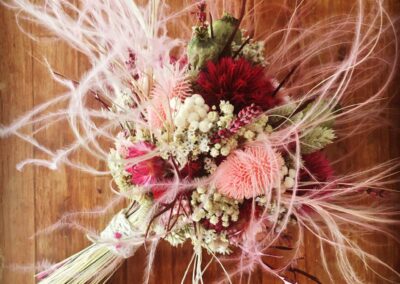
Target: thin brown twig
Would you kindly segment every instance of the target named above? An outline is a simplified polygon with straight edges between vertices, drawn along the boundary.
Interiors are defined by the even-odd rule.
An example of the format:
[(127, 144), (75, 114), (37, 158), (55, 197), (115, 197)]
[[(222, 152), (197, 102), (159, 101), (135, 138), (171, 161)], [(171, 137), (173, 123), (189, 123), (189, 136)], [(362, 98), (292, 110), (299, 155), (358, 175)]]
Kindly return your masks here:
[[(98, 93), (92, 90), (89, 90), (89, 92), (93, 94), (95, 99), (100, 102), (103, 106), (109, 110), (111, 110), (110, 106), (100, 97)], [(79, 84), (80, 83), (76, 80), (75, 80), (68, 78), (64, 75), (56, 71), (53, 71), (54, 74), (64, 79), (69, 80), (74, 83), (75, 86), (78, 86)]]
[(272, 96), (275, 96), (284, 85), (290, 78), (294, 73), (298, 66), (297, 64), (285, 77), (274, 91), (272, 94)]
[(321, 284), (323, 283), (317, 278), (317, 277), (306, 272), (298, 268), (289, 268), (289, 270), (290, 272), (302, 274), (304, 276), (305, 276), (316, 283)]
[(213, 20), (211, 12), (209, 12), (210, 24), (211, 38), (214, 39), (214, 35), (213, 24)]
[(248, 37), (245, 42), (243, 42), (241, 46), (239, 48), (235, 53), (233, 56), (234, 60), (236, 58), (246, 45), (250, 42), (251, 38), (249, 37)]

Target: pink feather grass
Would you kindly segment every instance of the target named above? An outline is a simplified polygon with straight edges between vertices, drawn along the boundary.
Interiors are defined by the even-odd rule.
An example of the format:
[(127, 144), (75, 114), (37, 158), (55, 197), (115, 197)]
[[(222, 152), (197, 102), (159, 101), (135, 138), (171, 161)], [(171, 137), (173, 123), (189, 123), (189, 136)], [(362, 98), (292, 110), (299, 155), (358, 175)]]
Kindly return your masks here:
[[(72, 155), (78, 151), (88, 152), (96, 161), (106, 161), (109, 149), (102, 141), (114, 142), (119, 123), (132, 122), (141, 127), (151, 129), (150, 122), (143, 119), (142, 115), (148, 112), (149, 98), (158, 94), (162, 97), (171, 95), (171, 88), (183, 79), (171, 72), (169, 60), (173, 49), (183, 50), (185, 41), (190, 33), (190, 27), (180, 30), (182, 38), (173, 39), (167, 35), (167, 25), (174, 21), (179, 24), (194, 4), (174, 13), (169, 14), (163, 1), (155, 13), (152, 0), (145, 6), (138, 6), (131, 1), (81, 1), (76, 6), (68, 1), (47, 1), (42, 5), (36, 5), (24, 0), (11, 0), (7, 5), (19, 12), (17, 20), (29, 20), (42, 25), (87, 57), (91, 63), (90, 70), (80, 78), (78, 86), (71, 80), (60, 78), (48, 65), (52, 78), (67, 88), (67, 92), (37, 107), (8, 126), (0, 126), (0, 137), (16, 135), (47, 155), (49, 159), (29, 159), (18, 165), (21, 170), (25, 165), (32, 164), (56, 169), (63, 164), (97, 175), (109, 174), (81, 161), (73, 160)], [(283, 129), (279, 129), (267, 138), (271, 149), (283, 149), (293, 143), (299, 145), (299, 135), (328, 120), (327, 111), (333, 111), (337, 126), (342, 129), (342, 137), (351, 139), (355, 133), (377, 126), (379, 111), (375, 106), (380, 104), (381, 111), (385, 111), (384, 95), (395, 73), (397, 61), (397, 34), (392, 20), (383, 6), (383, 1), (375, 0), (368, 9), (365, 1), (358, 0), (354, 10), (344, 15), (336, 15), (310, 25), (305, 22), (310, 13), (312, 4), (297, 2), (294, 6), (276, 5), (258, 6), (256, 11), (248, 11), (244, 20), (244, 27), (254, 34), (256, 38), (264, 41), (268, 51), (266, 55), (269, 73), (281, 78), (295, 66), (299, 67), (284, 90), (298, 104), (311, 100), (328, 102), (325, 107), (312, 109), (311, 114)], [(277, 220), (278, 216), (269, 216), (264, 211), (258, 219), (252, 210), (237, 267), (230, 276), (252, 271), (257, 264), (267, 271), (277, 276), (298, 258), (306, 231), (314, 235), (320, 243), (322, 263), (328, 272), (330, 267), (325, 255), (325, 244), (335, 249), (336, 264), (347, 283), (363, 283), (349, 259), (354, 254), (368, 268), (371, 261), (389, 269), (399, 277), (398, 273), (378, 259), (364, 251), (358, 244), (347, 236), (343, 223), (351, 224), (368, 232), (377, 231), (388, 233), (384, 226), (398, 223), (393, 216), (397, 211), (383, 204), (369, 205), (355, 205), (359, 193), (367, 188), (386, 190), (388, 183), (399, 180), (391, 176), (396, 170), (395, 161), (374, 167), (374, 174), (368, 171), (346, 175), (325, 183), (315, 182), (322, 190), (327, 189), (328, 195), (311, 195), (298, 196), (296, 192), (299, 187), (314, 186), (296, 181), (292, 196), (282, 196), (267, 192), (268, 203), (275, 197), (289, 209), (281, 225), (285, 227), (289, 221), (289, 214), (294, 214), (297, 219), (298, 238), (294, 242), (293, 256), (284, 266), (273, 268), (262, 261), (268, 250), (284, 233), (274, 229), (260, 239), (259, 230), (267, 218)], [(30, 127), (41, 123), (47, 125), (60, 123), (67, 121), (76, 140), (56, 150), (33, 138)], [(133, 107), (118, 113), (100, 111), (88, 106), (87, 101), (94, 91), (100, 93), (107, 101), (115, 101), (116, 94), (126, 88), (132, 88)], [(209, 183), (209, 179), (183, 181), (176, 172), (173, 179), (167, 183), (171, 189), (165, 199), (173, 198), (181, 191)], [(272, 9), (278, 10), (272, 15), (278, 15), (270, 27), (259, 32), (251, 23), (252, 17), (270, 13)], [(380, 75), (382, 84), (364, 98), (358, 94), (379, 76), (365, 76), (365, 69)], [(209, 1), (210, 9), (215, 19), (229, 1)], [(129, 49), (136, 55), (135, 70), (127, 70), (124, 63), (128, 57)], [(171, 82), (170, 87), (163, 89), (152, 86), (151, 78), (164, 78), (164, 82)], [(156, 156), (159, 149), (140, 159), (130, 159), (129, 163), (134, 164)], [(157, 242), (150, 249), (147, 276), (151, 268)], [(300, 154), (296, 153), (291, 156), (299, 173), (301, 163)], [(312, 214), (304, 214), (301, 209), (305, 204), (312, 209)], [(384, 38), (391, 38), (383, 48), (377, 46)], [(335, 111), (338, 102), (344, 106), (342, 113)], [(113, 271), (117, 264), (112, 262), (105, 272)], [(161, 200), (155, 203), (153, 213), (160, 206)], [(35, 133), (43, 132), (47, 127), (40, 127)], [(342, 55), (338, 57), (338, 47), (342, 47)], [(280, 117), (270, 111), (267, 115)], [(266, 139), (261, 136), (259, 143)], [(134, 75), (140, 74), (137, 81)]]

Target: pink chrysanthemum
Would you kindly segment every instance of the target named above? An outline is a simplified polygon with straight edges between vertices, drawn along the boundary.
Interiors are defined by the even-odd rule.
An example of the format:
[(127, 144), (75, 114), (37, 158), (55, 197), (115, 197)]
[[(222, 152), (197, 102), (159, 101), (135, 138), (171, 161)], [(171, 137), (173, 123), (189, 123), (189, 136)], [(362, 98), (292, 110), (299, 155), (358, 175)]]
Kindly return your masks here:
[(228, 157), (218, 168), (215, 175), (215, 184), (218, 191), (224, 195), (235, 199), (252, 198), (259, 195), (264, 194), (274, 186), (280, 179), (280, 172), (283, 162), (281, 155), (274, 151), (271, 146), (265, 143), (256, 143), (247, 146), (242, 150), (237, 150), (232, 153)]

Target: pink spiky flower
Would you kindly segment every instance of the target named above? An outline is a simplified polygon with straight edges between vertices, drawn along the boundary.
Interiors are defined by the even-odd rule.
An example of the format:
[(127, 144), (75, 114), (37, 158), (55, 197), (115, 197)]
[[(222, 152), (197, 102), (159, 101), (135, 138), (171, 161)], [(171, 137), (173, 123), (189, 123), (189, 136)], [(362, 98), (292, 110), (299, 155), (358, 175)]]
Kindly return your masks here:
[(248, 145), (242, 150), (237, 150), (230, 154), (227, 158), (218, 168), (216, 172), (214, 181), (217, 189), (220, 193), (231, 198), (237, 199), (252, 198), (266, 193), (273, 188), (276, 183), (280, 181), (280, 172), (284, 162), (280, 154), (275, 151), (269, 144), (265, 143), (256, 142)]
[(153, 96), (151, 100), (151, 103), (147, 109), (147, 117), (149, 124), (150, 128), (154, 129), (158, 129), (162, 128), (165, 123), (171, 119), (171, 112), (170, 101), (172, 98), (176, 98), (183, 99), (189, 95), (191, 90), (190, 84), (187, 80), (181, 79), (169, 78), (165, 83), (156, 85), (152, 92)]

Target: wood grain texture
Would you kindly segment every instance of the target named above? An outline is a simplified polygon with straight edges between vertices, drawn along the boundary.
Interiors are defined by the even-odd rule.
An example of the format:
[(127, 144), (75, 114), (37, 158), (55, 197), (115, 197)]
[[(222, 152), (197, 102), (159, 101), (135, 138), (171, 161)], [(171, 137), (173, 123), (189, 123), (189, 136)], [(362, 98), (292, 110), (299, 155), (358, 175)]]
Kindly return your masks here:
[[(86, 174), (66, 168), (53, 172), (47, 169), (28, 167), (21, 172), (15, 169), (15, 164), (27, 157), (44, 157), (29, 145), (14, 137), (0, 140), (1, 169), (0, 173), (1, 193), (0, 206), (0, 234), (1, 254), (5, 261), (5, 267), (0, 282), (8, 284), (25, 284), (34, 283), (32, 268), (44, 259), (58, 261), (70, 255), (89, 244), (84, 235), (77, 231), (66, 229), (45, 235), (34, 236), (35, 232), (42, 230), (57, 221), (64, 212), (87, 209), (106, 204), (113, 194), (108, 191), (108, 178), (94, 178)], [(47, 70), (41, 62), (45, 56), (53, 67), (69, 78), (78, 79), (89, 66), (84, 57), (64, 44), (55, 40), (45, 31), (32, 25), (24, 26), (27, 30), (39, 35), (44, 41), (33, 42), (23, 35), (16, 25), (14, 14), (0, 5), (0, 124), (6, 124), (36, 105), (63, 91), (61, 87), (52, 81)], [(361, 169), (400, 156), (400, 135), (398, 129), (392, 126), (384, 126), (372, 132), (361, 136), (355, 141), (343, 141), (330, 150), (330, 154), (344, 154), (357, 148), (357, 155), (337, 165), (337, 171), (342, 172), (352, 169)], [(159, 247), (150, 283), (179, 283), (192, 254), (190, 244), (176, 250), (163, 242)], [(376, 254), (400, 272), (400, 246), (393, 241), (375, 233), (365, 245), (371, 253)], [(144, 247), (133, 257), (125, 262), (109, 282), (115, 284), (140, 283), (142, 278), (146, 253)], [(304, 250), (305, 258), (299, 261), (299, 267), (319, 277), (323, 283), (330, 283), (319, 262), (315, 239), (311, 236), (307, 236)], [(315, 3), (310, 19), (315, 21), (336, 13), (344, 13), (353, 7), (353, 1), (341, 0), (320, 0)], [(72, 139), (72, 135), (61, 127), (51, 127), (36, 139), (49, 141), (53, 150)], [(400, 108), (400, 77), (398, 74), (394, 83), (388, 91), (390, 95), (397, 94), (386, 117), (395, 126), (399, 126)], [(257, 269), (251, 277), (250, 283), (281, 283)], [(275, 19), (255, 13), (250, 19), (253, 23), (256, 32)], [(398, 0), (385, 1), (386, 9), (393, 15), (400, 15), (400, 4)], [(207, 272), (205, 284), (209, 282), (222, 274), (217, 264), (213, 264)], [(366, 283), (380, 284), (385, 282), (372, 274), (365, 272), (359, 264), (358, 269), (360, 274), (366, 275)], [(99, 229), (107, 223), (107, 218), (100, 218), (96, 220), (81, 220), (87, 224)], [(254, 0), (248, 1), (247, 10), (258, 9), (270, 1)], [(185, 0), (167, 0), (173, 10), (182, 7)], [(228, 1), (234, 11), (238, 12), (238, 1)], [(313, 283), (304, 277), (298, 276), (298, 283)], [(84, 154), (78, 153), (80, 160), (90, 159)], [(361, 242), (365, 240), (363, 236), (351, 236)], [(178, 32), (177, 27), (171, 27), (170, 34)], [(384, 246), (373, 246), (373, 241)], [(333, 252), (328, 250), (327, 254), (333, 256)], [(388, 271), (382, 271), (383, 275), (388, 275)]]

